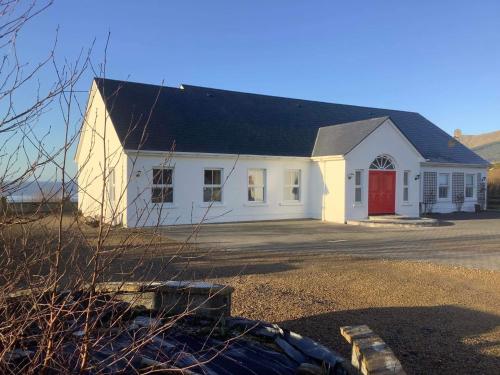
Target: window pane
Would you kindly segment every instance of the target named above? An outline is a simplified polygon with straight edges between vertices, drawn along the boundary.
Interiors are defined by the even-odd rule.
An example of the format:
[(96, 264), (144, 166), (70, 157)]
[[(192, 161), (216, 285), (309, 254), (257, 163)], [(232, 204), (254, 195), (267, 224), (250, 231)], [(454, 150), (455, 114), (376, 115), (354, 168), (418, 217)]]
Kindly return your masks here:
[(473, 187), (471, 186), (467, 186), (466, 189), (466, 197), (468, 198), (472, 198), (474, 194), (473, 191)]
[(403, 201), (405, 201), (405, 202), (409, 200), (409, 194), (408, 187), (405, 187), (403, 190)]
[(300, 199), (300, 189), (299, 187), (295, 187), (289, 186), (291, 187), (285, 187), (284, 196), (284, 200), (289, 201), (299, 201)]
[(162, 192), (162, 188), (152, 188), (152, 190), (151, 195), (152, 193), (151, 202), (154, 203), (161, 203)]
[(160, 169), (153, 169), (153, 184), (158, 185), (158, 184), (162, 184), (162, 170)]
[(449, 178), (448, 174), (439, 174), (439, 185), (448, 185), (448, 178)]
[(439, 189), (439, 198), (447, 198), (448, 196), (448, 187), (444, 186), (440, 186)]
[(212, 192), (212, 188), (210, 187), (207, 187), (203, 188), (203, 202), (210, 202), (211, 200)]
[(263, 186), (264, 184), (264, 172), (263, 170), (255, 169), (251, 169), (253, 170), (249, 170), (248, 180), (248, 184), (250, 185)]
[(256, 201), (264, 201), (264, 188), (254, 188), (255, 200)]
[(355, 185), (360, 186), (361, 184), (361, 171), (356, 171), (355, 174)]
[(173, 203), (173, 188), (169, 187), (165, 187), (164, 189), (163, 187), (163, 202)]
[(204, 173), (204, 184), (207, 185), (211, 185), (212, 183), (212, 170), (205, 170)]
[(172, 203), (173, 201), (173, 188), (169, 187), (153, 187), (151, 193), (151, 199), (152, 203)]
[(289, 170), (288, 172), (287, 170), (287, 175), (286, 184), (289, 185), (299, 185), (300, 181), (300, 172), (296, 170)]
[(212, 195), (211, 197), (213, 201), (217, 202), (221, 202), (221, 188), (219, 187), (215, 187), (213, 188), (212, 189)]
[(405, 170), (404, 175), (404, 185), (408, 185), (409, 176), (409, 172), (406, 172)]
[(172, 175), (173, 170), (171, 169), (163, 169), (163, 184), (171, 185), (172, 183)]
[(262, 202), (264, 201), (264, 190), (263, 188), (259, 188), (249, 187), (248, 190), (248, 199), (249, 201)]
[(213, 182), (211, 182), (215, 185), (221, 185), (221, 176), (222, 174), (220, 169), (217, 169), (212, 171), (213, 177)]
[(360, 187), (356, 187), (355, 190), (355, 202), (361, 202), (362, 200), (362, 189)]
[(248, 201), (255, 201), (254, 192), (254, 188), (249, 187), (248, 190)]
[(466, 177), (466, 184), (469, 185), (473, 185), (474, 183), (474, 175), (470, 174), (467, 174)]
[(166, 184), (171, 185), (172, 183), (172, 179), (173, 169), (171, 168), (166, 168), (162, 169), (160, 168), (157, 168), (153, 169), (153, 184), (155, 185), (159, 185)]
[(221, 202), (221, 188), (217, 187), (205, 187), (203, 190), (203, 198), (204, 202), (213, 202), (211, 201), (217, 202)]

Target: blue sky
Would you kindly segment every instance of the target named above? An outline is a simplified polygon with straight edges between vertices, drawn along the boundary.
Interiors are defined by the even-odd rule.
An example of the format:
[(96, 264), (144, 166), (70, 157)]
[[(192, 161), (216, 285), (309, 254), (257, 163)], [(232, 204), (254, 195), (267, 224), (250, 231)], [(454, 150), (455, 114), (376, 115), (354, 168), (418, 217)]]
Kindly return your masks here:
[[(500, 1), (339, 1), (117, 1), (59, 1), (36, 19), (24, 30), (20, 44), (21, 54), (25, 59), (39, 58), (48, 48), (58, 25), (60, 29), (58, 56), (72, 59), (95, 38), (94, 62), (101, 61), (106, 34), (111, 32), (107, 69), (107, 77), (159, 84), (163, 79), (167, 85), (177, 86), (181, 83), (332, 102), (417, 111), (450, 133), (456, 128), (462, 128), (465, 134), (500, 130)], [(81, 90), (87, 90), (92, 76), (90, 72), (81, 83)], [(55, 116), (48, 120), (54, 129), (59, 126)], [(50, 142), (62, 141), (56, 135)]]

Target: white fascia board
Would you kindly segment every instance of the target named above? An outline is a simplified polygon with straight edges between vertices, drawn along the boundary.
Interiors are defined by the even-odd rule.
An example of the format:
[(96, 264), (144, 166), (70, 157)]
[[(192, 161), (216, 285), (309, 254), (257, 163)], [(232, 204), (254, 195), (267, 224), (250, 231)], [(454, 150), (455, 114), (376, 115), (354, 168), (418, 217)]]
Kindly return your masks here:
[(135, 150), (125, 149), (124, 151), (127, 155), (140, 156), (163, 156), (168, 155), (172, 157), (187, 157), (210, 158), (228, 158), (251, 159), (291, 159), (298, 160), (309, 161), (312, 159), (309, 157), (285, 156), (261, 155), (233, 154), (204, 153), (188, 152), (164, 151), (140, 150)]
[(345, 160), (344, 155), (329, 155), (327, 156), (323, 156), (311, 157), (310, 159), (313, 161), (322, 161), (341, 160)]

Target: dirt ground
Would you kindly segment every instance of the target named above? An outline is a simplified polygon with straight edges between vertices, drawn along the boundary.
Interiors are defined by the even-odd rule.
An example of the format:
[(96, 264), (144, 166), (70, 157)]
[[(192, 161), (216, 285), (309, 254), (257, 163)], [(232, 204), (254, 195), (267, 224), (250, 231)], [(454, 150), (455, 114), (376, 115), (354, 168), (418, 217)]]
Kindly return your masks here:
[[(322, 256), (299, 256), (292, 259), (280, 256), (245, 258), (255, 266), (242, 271), (242, 275), (217, 279), (234, 287), (233, 314), (275, 322), (287, 328), (308, 336), (340, 352), (349, 359), (350, 348), (339, 334), (339, 327), (346, 325), (367, 324), (385, 340), (399, 358), (408, 374), (500, 374), (500, 273), (493, 271), (481, 271), (415, 262), (371, 260), (326, 255)], [(225, 268), (229, 270), (227, 260)]]
[[(164, 234), (149, 253), (145, 248), (132, 246), (115, 260), (112, 271), (118, 280), (125, 275), (130, 279), (169, 279), (173, 278), (192, 279), (209, 279), (228, 284), (235, 288), (233, 299), (233, 314), (270, 321), (319, 341), (349, 358), (350, 349), (340, 336), (339, 327), (344, 325), (367, 324), (389, 344), (409, 374), (500, 374), (500, 272), (493, 270), (464, 268), (457, 266), (413, 260), (389, 259), (366, 256), (355, 256), (343, 253), (302, 249), (293, 251), (249, 250), (229, 251), (220, 245), (208, 251), (190, 247), (179, 252), (179, 245)], [(139, 241), (147, 243), (147, 234), (136, 230), (118, 229), (113, 232), (106, 248), (111, 249), (124, 238), (131, 235)], [(86, 228), (91, 238), (95, 229)], [(133, 268), (132, 275), (125, 272)]]

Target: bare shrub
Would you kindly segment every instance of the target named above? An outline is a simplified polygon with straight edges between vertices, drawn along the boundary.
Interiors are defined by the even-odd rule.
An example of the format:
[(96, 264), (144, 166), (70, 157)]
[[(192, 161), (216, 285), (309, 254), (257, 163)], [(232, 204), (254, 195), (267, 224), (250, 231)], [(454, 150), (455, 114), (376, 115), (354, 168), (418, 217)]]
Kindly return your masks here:
[[(91, 49), (83, 51), (77, 61), (60, 64), (56, 57), (56, 41), (44, 60), (26, 65), (17, 59), (16, 41), (27, 22), (51, 5), (50, 1), (43, 3), (0, 0), (0, 47), (3, 57), (0, 72), (0, 132), (3, 144), (13, 151), (0, 154), (0, 196), (13, 194), (27, 181), (39, 185), (41, 172), (53, 167), (62, 184), (59, 190), (47, 192), (40, 188), (40, 204), (31, 215), (6, 213), (5, 208), (0, 211), (0, 371), (4, 373), (31, 373), (102, 372), (110, 363), (96, 361), (95, 353), (100, 351), (105, 338), (128, 333), (130, 327), (123, 321), (133, 313), (131, 305), (126, 306), (112, 293), (99, 293), (99, 283), (111, 281), (122, 283), (133, 280), (151, 283), (163, 279), (176, 279), (183, 275), (189, 265), (181, 255), (194, 252), (191, 242), (206, 217), (193, 226), (192, 235), (182, 243), (168, 242), (162, 234), (161, 216), (156, 207), (149, 207), (141, 215), (157, 214), (158, 222), (154, 227), (124, 231), (118, 224), (125, 208), (120, 203), (124, 198), (131, 175), (113, 191), (114, 205), (109, 206), (110, 176), (120, 161), (119, 150), (109, 149), (107, 142), (111, 125), (107, 114), (103, 119), (90, 112), (95, 92), (91, 91), (86, 107), (78, 100), (77, 90), (86, 71), (103, 78), (106, 74), (106, 45), (102, 64), (96, 65), (91, 62)], [(99, 172), (94, 178), (79, 184), (78, 189), (97, 204), (96, 214), (90, 221), (80, 215), (67, 215), (65, 206), (74, 193), (69, 187), (76, 183), (86, 165), (95, 154), (103, 154)], [(181, 313), (170, 317), (140, 336), (131, 340), (127, 347), (116, 352), (114, 363), (123, 362), (130, 364), (134, 352), (195, 310), (188, 307)], [(80, 134), (72, 130), (82, 123), (84, 129), (90, 129), (90, 145), (86, 151), (87, 159), (80, 162), (77, 176), (68, 173), (68, 157)], [(64, 134), (64, 143), (55, 149), (47, 144), (50, 131), (40, 135), (37, 128), (47, 108), (57, 109), (60, 116), (56, 129)], [(153, 360), (149, 361), (150, 371), (180, 368), (172, 363)], [(51, 84), (42, 88), (38, 86), (38, 75), (45, 70), (54, 77)], [(57, 202), (52, 215), (39, 215), (44, 202)], [(17, 97), (31, 92), (32, 102), (23, 106), (18, 104)], [(141, 123), (144, 138), (150, 112)], [(172, 152), (166, 153), (164, 163), (168, 166), (172, 156)], [(90, 186), (100, 186), (99, 193), (89, 193)], [(130, 123), (130, 132), (139, 126), (139, 122)], [(151, 112), (156, 108), (152, 102)]]

